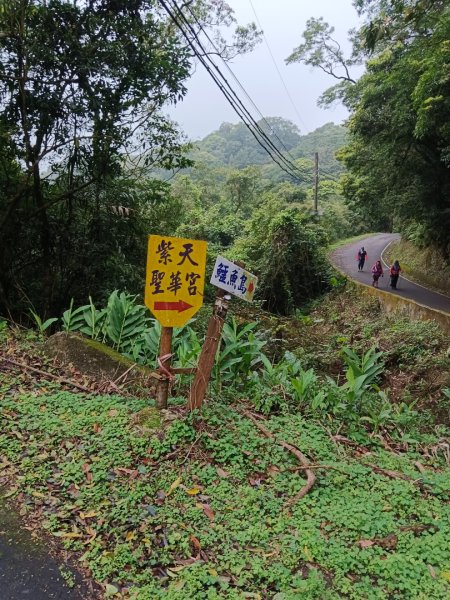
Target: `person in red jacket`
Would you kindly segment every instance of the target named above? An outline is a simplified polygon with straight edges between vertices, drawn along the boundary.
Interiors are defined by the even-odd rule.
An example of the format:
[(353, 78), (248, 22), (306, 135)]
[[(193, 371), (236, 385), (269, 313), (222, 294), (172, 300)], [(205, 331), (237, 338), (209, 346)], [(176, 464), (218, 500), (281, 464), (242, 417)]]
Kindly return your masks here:
[(372, 286), (378, 288), (378, 282), (379, 278), (384, 276), (383, 271), (382, 265), (380, 260), (377, 260), (375, 264), (373, 265), (372, 269), (372, 273), (373, 279)]
[(396, 260), (390, 268), (390, 286), (392, 289), (396, 289), (398, 280), (399, 279), (399, 275), (401, 271), (401, 268), (398, 260)]

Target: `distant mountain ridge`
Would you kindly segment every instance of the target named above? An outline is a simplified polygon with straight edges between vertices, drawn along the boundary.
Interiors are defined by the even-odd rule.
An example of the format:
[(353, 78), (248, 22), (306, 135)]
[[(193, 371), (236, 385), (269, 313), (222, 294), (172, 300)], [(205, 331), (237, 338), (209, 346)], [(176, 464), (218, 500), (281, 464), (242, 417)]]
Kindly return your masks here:
[[(314, 153), (318, 151), (321, 168), (329, 174), (338, 175), (344, 170), (335, 157), (335, 152), (345, 144), (347, 134), (345, 126), (328, 123), (308, 134), (302, 136), (296, 125), (290, 121), (279, 117), (269, 117), (257, 123), (260, 127), (272, 141), (290, 160), (301, 159), (314, 160)], [(244, 123), (233, 124), (223, 123), (218, 130), (211, 133), (201, 140), (195, 143), (191, 154), (191, 158), (210, 167), (222, 167), (243, 168), (256, 165), (269, 167), (274, 164), (268, 154), (258, 143)]]

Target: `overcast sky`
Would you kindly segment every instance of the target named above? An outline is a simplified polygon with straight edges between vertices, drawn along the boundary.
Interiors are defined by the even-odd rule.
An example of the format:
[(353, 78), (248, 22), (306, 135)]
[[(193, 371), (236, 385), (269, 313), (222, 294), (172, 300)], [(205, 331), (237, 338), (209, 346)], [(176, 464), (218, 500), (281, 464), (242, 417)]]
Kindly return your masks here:
[[(228, 0), (240, 24), (246, 24), (251, 21), (259, 22), (265, 37), (252, 53), (237, 58), (229, 65), (253, 101), (265, 117), (281, 117), (294, 121), (303, 135), (328, 122), (341, 123), (348, 115), (343, 107), (339, 106), (326, 110), (317, 107), (316, 101), (322, 92), (336, 82), (319, 70), (314, 70), (298, 63), (286, 65), (285, 60), (303, 40), (302, 35), (309, 17), (322, 17), (335, 28), (335, 37), (348, 52), (347, 31), (358, 24), (358, 18), (350, 0)], [(169, 112), (172, 117), (192, 140), (199, 139), (217, 129), (223, 121), (235, 123), (240, 120), (200, 63), (188, 84), (188, 93), (183, 102)], [(270, 53), (271, 51), (283, 81), (282, 81)], [(237, 85), (233, 83), (233, 87), (238, 91)], [(258, 120), (257, 113), (251, 113)], [(245, 96), (240, 92), (240, 98)]]

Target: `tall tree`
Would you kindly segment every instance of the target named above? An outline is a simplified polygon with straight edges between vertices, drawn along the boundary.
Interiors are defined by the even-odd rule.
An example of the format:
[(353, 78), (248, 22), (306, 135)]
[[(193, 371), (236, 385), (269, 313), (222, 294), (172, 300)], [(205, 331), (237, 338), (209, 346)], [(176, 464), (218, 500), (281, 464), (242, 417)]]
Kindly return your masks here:
[[(0, 199), (0, 234), (2, 241), (0, 252), (0, 307), (13, 309), (18, 297), (16, 291), (32, 280), (35, 285), (34, 298), (42, 311), (57, 310), (63, 298), (55, 299), (55, 274), (62, 262), (59, 239), (63, 230), (68, 239), (76, 233), (71, 221), (83, 212), (90, 224), (92, 245), (103, 244), (110, 228), (100, 217), (102, 211), (113, 218), (107, 206), (112, 180), (127, 173), (137, 154), (143, 155), (138, 162), (138, 169), (155, 167), (172, 168), (190, 164), (184, 155), (185, 145), (174, 125), (159, 111), (165, 104), (178, 102), (186, 92), (185, 84), (192, 67), (192, 58), (185, 41), (156, 0), (0, 0), (0, 125), (8, 147), (22, 171), (15, 189)], [(224, 1), (196, 0), (191, 6), (201, 14), (205, 24), (233, 23), (232, 13)], [(233, 43), (242, 51), (251, 46), (251, 34), (244, 28)], [(29, 238), (35, 242), (30, 249)]]
[[(432, 0), (357, 0), (355, 4), (365, 21), (359, 32), (353, 32), (354, 49), (353, 57), (366, 58), (366, 72), (357, 82), (351, 83), (349, 78), (339, 89), (339, 94), (352, 113), (349, 120), (350, 142), (340, 155), (350, 172), (344, 176), (344, 191), (354, 210), (365, 215), (375, 227), (396, 227), (420, 243), (436, 243), (450, 257), (450, 129), (448, 125), (450, 114), (450, 54), (448, 42), (450, 34), (450, 11), (447, 2)], [(308, 56), (326, 64), (329, 30), (310, 30), (312, 42), (303, 50), (302, 59)], [(322, 95), (322, 100), (329, 101), (336, 97), (336, 87)], [(311, 54), (315, 47), (321, 50)]]

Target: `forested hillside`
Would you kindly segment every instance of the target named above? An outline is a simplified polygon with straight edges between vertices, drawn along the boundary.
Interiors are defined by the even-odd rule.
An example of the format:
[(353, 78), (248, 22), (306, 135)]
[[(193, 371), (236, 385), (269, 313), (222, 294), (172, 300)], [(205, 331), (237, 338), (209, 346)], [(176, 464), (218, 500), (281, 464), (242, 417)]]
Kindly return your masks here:
[[(189, 156), (194, 160), (194, 166), (179, 172), (171, 181), (171, 192), (182, 208), (176, 230), (177, 235), (208, 240), (212, 253), (218, 252), (242, 261), (261, 278), (257, 296), (265, 308), (277, 313), (288, 314), (307, 303), (329, 287), (329, 269), (324, 258), (324, 250), (329, 242), (344, 236), (360, 232), (365, 228), (359, 217), (354, 218), (350, 210), (345, 206), (338, 181), (343, 168), (336, 159), (336, 154), (346, 141), (346, 129), (330, 123), (303, 137), (294, 124), (281, 118), (269, 118), (259, 122), (261, 127), (268, 127), (274, 136), (280, 136), (288, 145), (289, 154), (296, 167), (296, 178), (282, 170), (261, 147), (244, 124), (224, 124), (216, 131), (197, 143)], [(320, 164), (320, 183), (318, 191), (318, 202), (321, 215), (320, 220), (313, 210), (314, 152), (318, 152)]]
[[(282, 140), (284, 147), (294, 159), (302, 158), (312, 162), (315, 152), (319, 152), (321, 167), (328, 173), (337, 174), (342, 173), (343, 168), (337, 160), (335, 154), (346, 142), (346, 130), (343, 126), (329, 123), (303, 136), (296, 125), (284, 118), (267, 118), (257, 122), (260, 127), (275, 144)], [(223, 123), (219, 129), (194, 144), (194, 149), (191, 156), (196, 162), (202, 162), (210, 166), (227, 166), (235, 168), (243, 168), (254, 165), (272, 165), (271, 159), (254, 137), (247, 127), (242, 123), (233, 124)]]
[[(349, 142), (339, 156), (349, 171), (343, 178), (343, 189), (347, 202), (377, 229), (395, 228), (418, 246), (435, 245), (447, 262), (450, 255), (450, 129), (448, 125), (450, 105), (449, 48), (450, 16), (448, 3), (432, 0), (398, 1), (394, 2), (357, 0), (355, 4), (364, 25), (357, 31), (350, 32), (350, 40), (353, 46), (351, 55), (346, 57), (335, 37), (333, 27), (320, 18), (310, 18), (302, 40), (286, 61), (290, 64), (301, 62), (329, 73), (331, 82), (341, 80), (321, 96), (320, 103), (326, 106), (337, 100), (344, 102), (351, 114), (349, 121)], [(365, 72), (357, 81), (352, 75), (355, 64), (364, 64)]]
[[(244, 261), (260, 276), (259, 299), (264, 306), (279, 313), (291, 312), (311, 300), (331, 285), (321, 253), (330, 241), (367, 230), (399, 230), (418, 245), (434, 244), (445, 261), (449, 255), (450, 207), (448, 105), (448, 36), (450, 19), (446, 5), (426, 0), (410, 3), (356, 2), (365, 24), (353, 37), (353, 55), (347, 60), (334, 41), (332, 28), (320, 19), (311, 19), (303, 40), (286, 61), (290, 64), (300, 61), (323, 69), (342, 81), (322, 95), (323, 105), (342, 99), (351, 113), (347, 129), (330, 123), (304, 136), (294, 124), (280, 117), (267, 117), (257, 123), (272, 143), (276, 142), (295, 169), (287, 173), (271, 160), (244, 124), (225, 124), (199, 142), (189, 145), (176, 126), (160, 110), (183, 97), (193, 60), (191, 49), (169, 19), (144, 0), (131, 7), (119, 2), (114, 11), (105, 13), (102, 2), (49, 5), (37, 1), (6, 4), (0, 18), (3, 33), (0, 42), (3, 69), (0, 75), (3, 102), (1, 115), (0, 172), (3, 194), (0, 200), (0, 312), (21, 318), (32, 311), (44, 317), (60, 314), (72, 301), (103, 300), (116, 288), (142, 294), (145, 258), (145, 240), (149, 232), (196, 237), (210, 242), (210, 249)], [(221, 24), (235, 24), (231, 9), (222, 3), (200, 0), (185, 7), (190, 19), (214, 30)], [(260, 37), (255, 26), (238, 28), (234, 50), (241, 53), (251, 49)], [(318, 216), (313, 211), (314, 152), (319, 152)], [(367, 68), (360, 80), (351, 79), (351, 68), (357, 61)], [(49, 24), (56, 20), (62, 24), (55, 39)], [(223, 56), (232, 55), (232, 46), (222, 43)], [(109, 31), (114, 31), (118, 42), (109, 45)]]

